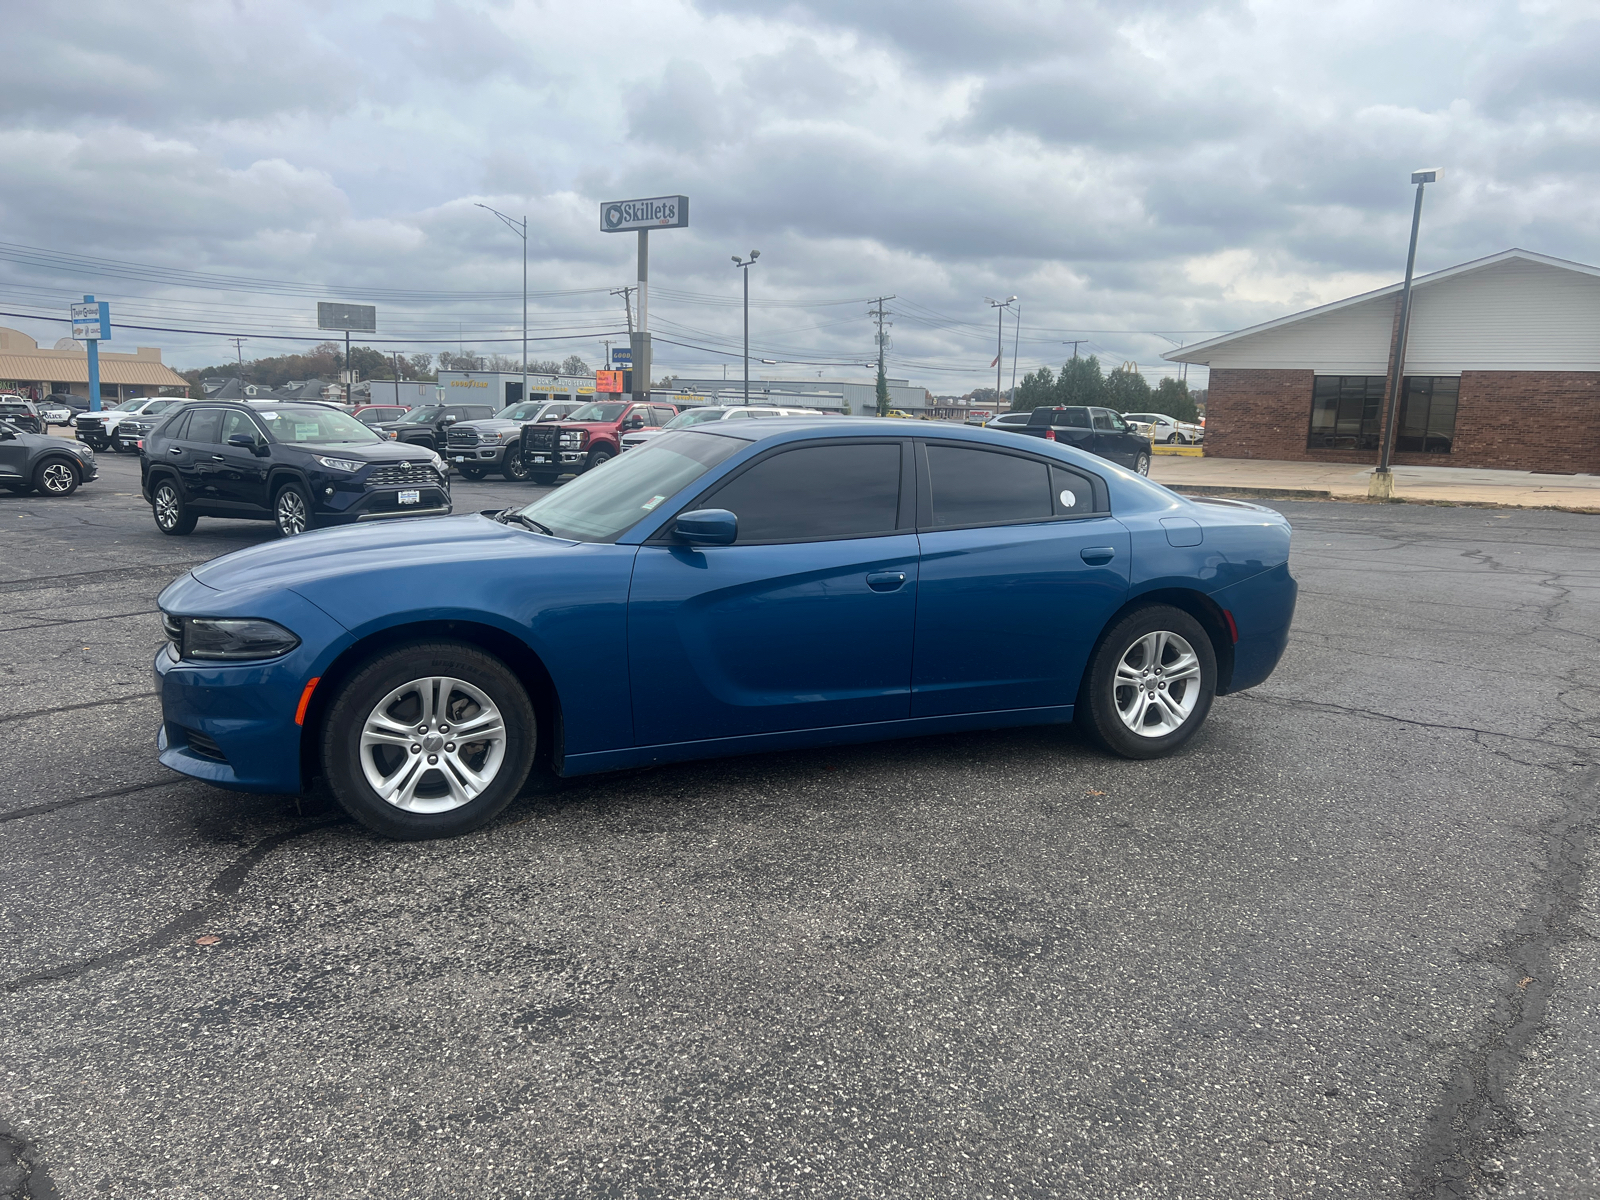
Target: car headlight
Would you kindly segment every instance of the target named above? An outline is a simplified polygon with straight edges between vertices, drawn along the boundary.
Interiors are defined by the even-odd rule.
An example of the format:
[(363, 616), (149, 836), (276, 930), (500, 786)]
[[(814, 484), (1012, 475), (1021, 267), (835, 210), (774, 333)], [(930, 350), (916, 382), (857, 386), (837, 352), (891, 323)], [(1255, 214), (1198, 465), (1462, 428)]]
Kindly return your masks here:
[(504, 442), (520, 438), (520, 428), (499, 433), (499, 441)]
[(91, 448), (84, 444), (74, 444), (74, 451), (82, 458), (90, 459), (94, 458), (94, 452)]
[(265, 619), (184, 617), (161, 612), (162, 623), (174, 655), (182, 659), (204, 661), (252, 660), (280, 657), (300, 645), (300, 638), (281, 626)]
[(564, 431), (560, 436), (560, 444), (563, 449), (577, 449), (582, 447), (588, 439), (588, 431)]
[(359, 461), (316, 455), (314, 460), (323, 466), (333, 470), (349, 472), (353, 473), (363, 468), (366, 464)]
[(398, 431), (391, 430), (387, 432), (390, 439), (398, 439), (399, 436)]

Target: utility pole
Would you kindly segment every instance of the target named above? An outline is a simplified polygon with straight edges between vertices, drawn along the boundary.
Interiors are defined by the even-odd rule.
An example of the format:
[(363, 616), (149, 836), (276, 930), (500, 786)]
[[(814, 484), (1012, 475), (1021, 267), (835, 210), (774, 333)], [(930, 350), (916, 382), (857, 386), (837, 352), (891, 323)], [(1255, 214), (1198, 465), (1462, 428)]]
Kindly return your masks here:
[(869, 310), (869, 314), (875, 318), (878, 327), (876, 337), (878, 351), (877, 356), (877, 416), (887, 417), (889, 408), (885, 364), (886, 336), (884, 332), (886, 313), (883, 306), (886, 301), (896, 298), (893, 294), (876, 298), (873, 302), (877, 307)]
[(994, 365), (996, 369), (996, 409), (998, 413), (1001, 402), (1001, 380), (1003, 352), (1003, 315), (1012, 303), (1016, 302), (1017, 297), (1013, 296), (1004, 301), (998, 301), (986, 298), (988, 303), (997, 311), (997, 352)]
[(244, 373), (242, 359), (242, 344), (249, 339), (241, 338), (231, 338), (230, 341), (235, 344), (238, 358), (238, 377), (242, 389), (244, 382)]
[(1088, 339), (1079, 339), (1061, 343), (1067, 344), (1072, 346), (1072, 352), (1071, 359), (1075, 360), (1079, 357), (1078, 352), (1078, 346), (1085, 343)]
[(609, 291), (610, 296), (621, 296), (624, 300), (628, 334), (632, 335), (633, 327), (632, 311), (630, 301), (631, 294), (638, 289), (632, 286), (627, 286)]
[(522, 377), (520, 401), (525, 401), (528, 397), (528, 302), (527, 279), (527, 219), (526, 215), (519, 221), (513, 219), (487, 205), (479, 203), (475, 205), (492, 213), (522, 239)]
[(743, 404), (749, 406), (749, 322), (748, 317), (749, 285), (749, 269), (759, 257), (760, 251), (752, 250), (748, 259), (743, 259), (735, 254), (731, 259), (743, 275), (743, 317), (744, 329), (743, 368), (744, 372), (743, 395)]
[(1014, 401), (1016, 393), (1016, 380), (1018, 349), (1020, 341), (1020, 302), (1016, 311), (1016, 326), (1014, 334), (1013, 369), (1011, 395)]

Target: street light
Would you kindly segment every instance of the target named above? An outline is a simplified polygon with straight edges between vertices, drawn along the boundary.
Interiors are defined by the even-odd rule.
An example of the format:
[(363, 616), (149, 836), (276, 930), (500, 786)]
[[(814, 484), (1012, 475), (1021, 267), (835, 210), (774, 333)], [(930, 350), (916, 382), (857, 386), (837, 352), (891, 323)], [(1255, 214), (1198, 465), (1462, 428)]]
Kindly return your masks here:
[(523, 248), (522, 275), (522, 389), (520, 401), (527, 402), (529, 395), (528, 382), (527, 325), (527, 219), (525, 215), (520, 223), (487, 205), (475, 202), (477, 206), (491, 212), (522, 238)]
[(732, 261), (743, 273), (743, 282), (744, 356), (744, 405), (749, 405), (749, 323), (748, 319), (749, 279), (748, 270), (759, 257), (760, 251), (752, 250), (747, 261), (736, 255), (732, 256)]
[(1014, 295), (1003, 301), (997, 301), (986, 297), (987, 302), (997, 311), (997, 353), (995, 362), (996, 372), (996, 393), (995, 406), (998, 413), (1001, 402), (1001, 361), (1003, 357), (1003, 314), (1011, 304), (1017, 301), (1018, 297)]
[(1412, 225), (1402, 295), (1399, 325), (1394, 354), (1390, 365), (1388, 386), (1389, 400), (1381, 443), (1380, 461), (1369, 482), (1369, 498), (1388, 500), (1393, 496), (1393, 482), (1390, 463), (1404, 380), (1404, 363), (1408, 332), (1414, 266), (1425, 185), (1437, 181), (1443, 172), (1438, 168), (1413, 171), (1410, 182), (1416, 186)]

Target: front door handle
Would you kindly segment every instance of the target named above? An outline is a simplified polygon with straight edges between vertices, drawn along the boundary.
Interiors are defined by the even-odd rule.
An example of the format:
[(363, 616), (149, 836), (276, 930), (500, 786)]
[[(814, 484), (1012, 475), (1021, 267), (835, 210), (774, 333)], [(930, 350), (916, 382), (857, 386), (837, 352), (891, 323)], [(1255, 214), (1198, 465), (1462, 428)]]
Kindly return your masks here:
[(226, 457), (219, 454), (213, 454), (211, 457), (213, 461), (220, 462), (226, 462)]
[(169, 447), (168, 454), (178, 456), (184, 453), (180, 447), (173, 446), (175, 447)]
[(1106, 546), (1086, 547), (1080, 550), (1080, 557), (1087, 563), (1093, 565), (1101, 565), (1111, 561), (1115, 552), (1114, 547)]
[(898, 590), (906, 581), (907, 577), (904, 572), (892, 571), (870, 572), (866, 577), (866, 581), (870, 589), (879, 592), (890, 592)]

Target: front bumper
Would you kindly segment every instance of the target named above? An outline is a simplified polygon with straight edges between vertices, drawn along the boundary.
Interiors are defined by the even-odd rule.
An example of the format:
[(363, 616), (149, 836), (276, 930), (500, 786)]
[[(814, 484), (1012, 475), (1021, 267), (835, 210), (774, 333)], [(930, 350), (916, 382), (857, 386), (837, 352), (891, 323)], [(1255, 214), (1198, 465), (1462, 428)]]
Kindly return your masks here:
[(448, 446), (443, 455), (452, 466), (480, 466), (497, 467), (502, 464), (506, 451), (517, 444), (514, 440), (506, 443), (481, 444), (474, 446)]

